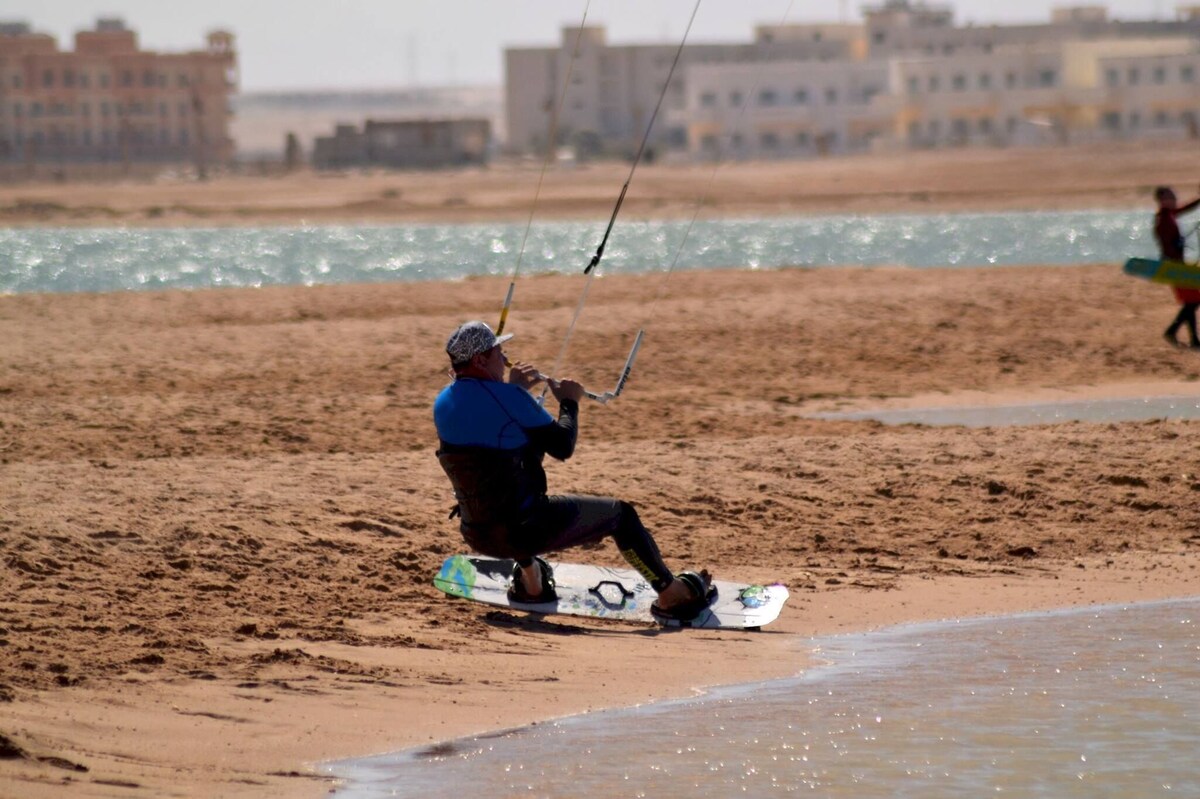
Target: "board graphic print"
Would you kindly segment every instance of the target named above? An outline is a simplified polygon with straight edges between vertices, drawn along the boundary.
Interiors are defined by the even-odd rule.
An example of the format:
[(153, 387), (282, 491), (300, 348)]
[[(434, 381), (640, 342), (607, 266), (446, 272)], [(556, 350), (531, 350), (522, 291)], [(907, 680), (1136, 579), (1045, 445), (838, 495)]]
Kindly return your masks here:
[[(625, 621), (655, 621), (649, 610), (657, 595), (646, 581), (633, 569), (565, 563), (551, 563), (557, 585), (558, 601), (541, 603), (521, 603), (510, 600), (507, 594), (513, 570), (514, 561), (459, 554), (447, 559), (434, 579), (435, 586), (447, 594), (496, 606), (537, 613), (573, 615)], [(672, 627), (756, 629), (770, 623), (778, 617), (790, 593), (782, 584), (756, 585), (714, 580), (717, 596), (707, 609), (689, 622), (668, 622)]]

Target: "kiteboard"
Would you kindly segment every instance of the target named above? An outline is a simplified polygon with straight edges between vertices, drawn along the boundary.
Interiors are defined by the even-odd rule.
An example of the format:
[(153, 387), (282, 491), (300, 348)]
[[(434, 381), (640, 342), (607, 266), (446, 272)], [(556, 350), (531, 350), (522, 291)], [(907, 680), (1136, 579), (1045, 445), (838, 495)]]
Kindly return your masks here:
[(1159, 283), (1183, 287), (1200, 289), (1200, 265), (1175, 261), (1134, 257), (1127, 260), (1122, 270), (1127, 274)]
[[(661, 623), (651, 615), (650, 607), (657, 595), (641, 575), (632, 569), (565, 563), (552, 563), (558, 600), (544, 603), (521, 603), (509, 599), (508, 594), (514, 567), (514, 561), (459, 554), (447, 559), (434, 579), (434, 585), (447, 594), (496, 606), (540, 614), (563, 614), (613, 620)], [(777, 619), (790, 593), (782, 584), (752, 585), (714, 579), (716, 595), (708, 607), (690, 621), (663, 621), (663, 625), (697, 628), (759, 629)]]

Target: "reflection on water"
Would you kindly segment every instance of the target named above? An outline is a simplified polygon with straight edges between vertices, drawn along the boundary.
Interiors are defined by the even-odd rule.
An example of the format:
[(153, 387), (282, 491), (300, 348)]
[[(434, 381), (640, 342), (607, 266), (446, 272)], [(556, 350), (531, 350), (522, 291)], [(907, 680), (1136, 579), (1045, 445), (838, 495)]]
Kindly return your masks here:
[[(122, 228), (0, 229), (0, 293), (102, 291), (230, 286), (300, 285), (430, 280), (513, 273), (525, 225), (488, 223), (200, 229)], [(867, 265), (928, 267), (1122, 262), (1127, 256), (1155, 254), (1149, 215), (1145, 210), (1016, 213), (793, 217), (789, 218), (698, 220), (685, 241), (686, 221), (623, 221), (614, 231), (602, 266), (607, 274), (666, 270), (678, 256), (678, 269)], [(538, 222), (530, 229), (522, 260), (522, 273), (581, 273), (604, 232), (603, 221)]]
[(818, 413), (811, 414), (815, 418), (834, 420), (875, 420), (888, 424), (920, 424), (936, 426), (959, 425), (969, 427), (1054, 424), (1073, 421), (1102, 422), (1134, 421), (1152, 419), (1200, 419), (1200, 397), (1143, 397), (997, 406), (971, 406)]
[(331, 765), (326, 769), (351, 781), (338, 795), (360, 799), (388, 796), (461, 797), (465, 789), (493, 796), (681, 796), (714, 797), (799, 794), (827, 797), (1127, 797), (1200, 796), (1200, 636), (1193, 621), (1200, 603), (1195, 600), (903, 627), (879, 633), (819, 640), (815, 651), (830, 663), (796, 679), (718, 691), (708, 697), (572, 718), (488, 738), (469, 739), (429, 749)]

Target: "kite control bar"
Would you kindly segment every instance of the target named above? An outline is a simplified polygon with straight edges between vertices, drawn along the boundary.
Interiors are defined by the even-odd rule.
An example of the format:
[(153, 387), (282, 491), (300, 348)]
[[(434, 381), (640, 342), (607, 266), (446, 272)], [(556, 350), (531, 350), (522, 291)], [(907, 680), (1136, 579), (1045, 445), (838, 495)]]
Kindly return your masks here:
[[(616, 398), (620, 395), (629, 377), (637, 354), (641, 346), (644, 335), (644, 330), (639, 330), (621, 373), (613, 389), (599, 394), (585, 390), (586, 397), (603, 405)], [(535, 376), (548, 384), (551, 378), (539, 372)], [(544, 399), (545, 393), (544, 390), (541, 399)]]

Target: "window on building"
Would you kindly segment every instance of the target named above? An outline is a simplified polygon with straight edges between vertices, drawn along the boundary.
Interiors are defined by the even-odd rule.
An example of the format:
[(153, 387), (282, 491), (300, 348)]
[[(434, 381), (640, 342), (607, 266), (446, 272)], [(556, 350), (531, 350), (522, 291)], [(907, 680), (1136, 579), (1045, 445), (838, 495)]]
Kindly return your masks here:
[(168, 113), (168, 105), (164, 102), (159, 102), (159, 115), (165, 117)]
[(18, 118), (22, 117), (23, 113), (23, 107), (22, 103), (13, 103), (13, 113), (14, 117)]
[(771, 150), (776, 149), (779, 145), (778, 134), (771, 132), (768, 132), (761, 134), (760, 139), (761, 146), (765, 149)]
[(920, 126), (918, 121), (911, 121), (908, 125), (908, 137), (910, 141), (918, 139), (920, 134)]
[(941, 125), (940, 120), (935, 119), (930, 121), (928, 127), (930, 136), (935, 138), (941, 134)]
[(1136, 68), (1129, 68), (1127, 72), (1127, 79), (1128, 85), (1138, 85), (1140, 78), (1140, 71)]
[(101, 140), (103, 145), (110, 145), (112, 142), (112, 131), (105, 129), (107, 130), (102, 131)]
[(804, 88), (800, 88), (795, 91), (793, 97), (795, 103), (801, 105), (807, 104), (809, 101), (809, 94), (808, 90)]
[(886, 32), (882, 31), (875, 31), (872, 35), (872, 40), (875, 45), (883, 45), (886, 41)]
[(1159, 84), (1165, 83), (1166, 77), (1166, 71), (1165, 67), (1160, 66), (1153, 69), (1153, 79), (1154, 83)]
[(1168, 114), (1164, 111), (1158, 111), (1154, 117), (1154, 125), (1161, 128), (1169, 126)]
[(79, 85), (83, 88), (88, 88), (90, 81), (89, 74), (85, 72), (79, 74)]
[(957, 118), (952, 121), (952, 132), (957, 137), (964, 137), (967, 135), (969, 128), (968, 121), (961, 118)]
[(917, 77), (913, 76), (907, 79), (907, 89), (909, 94), (917, 94), (919, 90), (919, 81)]
[(156, 76), (151, 70), (144, 70), (142, 78), (142, 83), (143, 87), (152, 87), (156, 85)]
[(188, 104), (181, 102), (178, 106), (177, 112), (178, 116), (182, 118), (187, 116), (188, 112)]
[(744, 142), (743, 134), (739, 133), (735, 133), (730, 137), (731, 145), (735, 148), (741, 148)]
[(1129, 114), (1128, 121), (1128, 126), (1130, 130), (1134, 130), (1140, 127), (1141, 123), (1140, 112), (1133, 112)]
[(978, 87), (985, 90), (991, 88), (991, 75), (988, 73), (980, 73), (978, 77)]
[(735, 90), (730, 93), (729, 98), (731, 107), (741, 107), (743, 103), (743, 95), (741, 91)]
[(832, 87), (827, 87), (824, 95), (826, 104), (833, 104), (837, 102), (838, 98), (838, 92), (836, 88)]
[(106, 72), (101, 72), (98, 77), (100, 87), (105, 88), (109, 87), (110, 83), (110, 75)]
[(180, 129), (178, 136), (179, 144), (186, 146), (189, 142), (189, 132), (185, 129)]
[(1038, 80), (1041, 87), (1051, 87), (1055, 85), (1057, 78), (1056, 70), (1044, 69), (1039, 72)]
[(161, 129), (159, 132), (159, 143), (163, 145), (169, 144), (169, 131), (165, 129)]
[(12, 77), (12, 87), (15, 89), (20, 89), (22, 86), (22, 79), (20, 75), (14, 74)]
[(42, 87), (51, 87), (55, 84), (53, 70), (47, 69), (43, 71), (42, 80)]
[(703, 92), (700, 97), (700, 105), (703, 107), (712, 107), (716, 106), (717, 100), (717, 96), (715, 92)]
[(35, 102), (30, 105), (30, 116), (35, 118), (42, 116), (43, 107), (42, 107), (41, 103)]
[(189, 77), (185, 74), (181, 73), (177, 75), (177, 83), (178, 87), (182, 88), (186, 88), (189, 84)]
[(1011, 134), (1015, 133), (1018, 125), (1018, 121), (1016, 117), (1011, 116), (1006, 119), (1006, 129), (1007, 133)]
[(103, 101), (100, 106), (101, 114), (104, 118), (110, 115), (111, 109), (109, 102)]
[(759, 92), (758, 100), (759, 106), (773, 106), (777, 104), (778, 100), (778, 95), (776, 91), (772, 89), (766, 89)]
[(811, 138), (809, 132), (797, 132), (795, 139), (797, 146), (802, 148), (807, 147), (810, 145)]
[(989, 118), (981, 118), (978, 122), (978, 128), (981, 134), (991, 134), (993, 127), (992, 120)]
[(1180, 69), (1180, 80), (1183, 82), (1193, 82), (1195, 75), (1194, 67), (1191, 65), (1183, 65)]
[(73, 87), (75, 84), (75, 75), (73, 71), (68, 69), (69, 70), (64, 70), (63, 77), (63, 87)]
[(1119, 72), (1117, 69), (1109, 68), (1105, 72), (1107, 86), (1111, 87), (1115, 87), (1119, 86), (1120, 80)]
[(956, 91), (961, 91), (966, 89), (966, 79), (965, 75), (959, 74), (955, 74), (952, 78), (952, 88)]
[(131, 87), (133, 84), (133, 73), (129, 70), (123, 70), (120, 79), (120, 85), (123, 87)]
[(928, 88), (930, 92), (935, 92), (939, 90), (940, 83), (939, 76), (935, 75), (931, 75), (928, 80)]
[(1011, 71), (1006, 73), (1005, 78), (1005, 87), (1009, 89), (1015, 89), (1018, 85), (1018, 77), (1016, 73)]
[(80, 112), (82, 116), (86, 117), (90, 116), (90, 104), (86, 102), (82, 102), (80, 105)]

